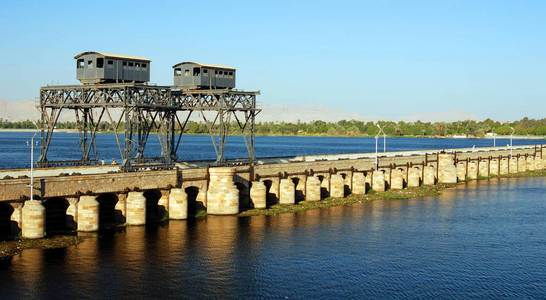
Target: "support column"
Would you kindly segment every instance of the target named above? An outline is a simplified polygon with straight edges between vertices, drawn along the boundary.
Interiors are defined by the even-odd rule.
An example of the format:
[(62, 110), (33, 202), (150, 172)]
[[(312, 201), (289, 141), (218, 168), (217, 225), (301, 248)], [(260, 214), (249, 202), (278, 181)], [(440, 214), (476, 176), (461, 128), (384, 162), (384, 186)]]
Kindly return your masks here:
[(457, 183), (457, 169), (454, 162), (454, 154), (443, 153), (438, 155), (438, 183)]
[(473, 180), (477, 179), (478, 173), (477, 167), (477, 163), (475, 162), (468, 162), (468, 171), (467, 178)]
[(426, 185), (434, 185), (435, 183), (435, 176), (436, 170), (434, 166), (425, 166), (424, 169), (424, 173), (423, 184)]
[(342, 198), (344, 197), (344, 180), (341, 174), (332, 174), (330, 178), (330, 189), (331, 187), (330, 195), (331, 197)]
[(420, 185), (420, 177), (421, 171), (420, 169), (416, 167), (413, 167), (409, 169), (408, 174), (408, 182), (407, 186), (410, 187), (419, 187)]
[(327, 192), (329, 197), (330, 195), (330, 175), (331, 174), (327, 173), (323, 175), (323, 179), (321, 183), (321, 188), (324, 188)]
[(288, 179), (281, 179), (280, 184), (280, 194), (279, 203), (282, 204), (294, 204), (295, 202), (295, 188), (294, 184), (291, 179), (287, 178)]
[(180, 220), (187, 219), (188, 211), (188, 203), (187, 194), (183, 188), (174, 188), (170, 190), (168, 201), (168, 207), (169, 219)]
[(12, 223), (10, 227), (10, 233), (15, 236), (19, 234), (21, 232), (22, 224), (22, 213), (23, 203), (17, 202), (15, 203), (10, 203), (13, 209), (13, 211), (9, 219), (13, 222)]
[(123, 194), (117, 194), (118, 201), (115, 206), (115, 220), (117, 224), (125, 224), (126, 222), (126, 204), (127, 194), (121, 193)]
[(126, 201), (126, 225), (142, 225), (146, 224), (146, 199), (143, 192), (129, 192)]
[(362, 195), (366, 194), (366, 180), (364, 174), (361, 172), (354, 172), (353, 175), (353, 182), (352, 193), (356, 195)]
[(308, 176), (306, 182), (306, 191), (305, 200), (308, 201), (320, 201), (321, 199), (321, 183), (319, 179), (317, 177), (313, 176)]
[(43, 238), (45, 233), (45, 208), (40, 201), (36, 200), (30, 200), (25, 202), (22, 211), (22, 238), (32, 239)]
[(500, 175), (505, 175), (509, 173), (508, 170), (509, 166), (509, 162), (507, 158), (502, 158), (499, 163), (500, 163)]
[(517, 172), (525, 172), (526, 170), (526, 158), (524, 156), (520, 156), (518, 159), (517, 164)]
[(403, 177), (403, 173), (402, 169), (393, 169), (391, 172), (391, 182), (390, 189), (394, 189), (396, 190), (403, 189), (403, 181), (404, 183)]
[(251, 183), (250, 194), (250, 198), (254, 208), (259, 209), (265, 209), (266, 207), (266, 187), (264, 183), (260, 181), (254, 181)]
[(86, 195), (85, 196), (81, 196), (77, 204), (77, 231), (90, 232), (98, 231), (99, 227), (99, 203), (96, 199), (96, 196)]
[(234, 183), (233, 178), (235, 172), (235, 168), (227, 167), (217, 167), (209, 169), (210, 180), (207, 192), (207, 213), (213, 215), (231, 215), (239, 213), (239, 191)]
[(78, 217), (78, 204), (79, 198), (73, 197), (69, 197), (71, 198), (67, 198), (67, 200), (69, 204), (69, 206), (66, 211), (66, 224), (65, 224), (68, 229), (75, 230), (77, 229)]
[(479, 176), (486, 177), (490, 176), (489, 175), (488, 168), (489, 170), (488, 161), (486, 160), (480, 160), (479, 167)]
[(385, 175), (384, 171), (373, 171), (372, 178), (373, 182), (372, 183), (372, 189), (377, 192), (381, 192), (385, 191)]
[(540, 170), (543, 169), (543, 162), (541, 156), (540, 158), (540, 153), (537, 153), (534, 160), (535, 160), (535, 168), (536, 170)]
[(497, 159), (491, 159), (490, 161), (489, 174), (492, 175), (498, 176), (499, 170), (499, 160)]
[(509, 174), (514, 174), (518, 172), (518, 161), (517, 157), (514, 156), (509, 159)]
[(160, 190), (161, 196), (159, 200), (158, 201), (158, 209), (159, 211), (164, 213), (169, 211), (169, 207), (170, 191), (168, 190)]
[(466, 177), (466, 162), (464, 162), (460, 161), (462, 162), (457, 163), (457, 168), (456, 172), (457, 174), (457, 179), (460, 183), (461, 182), (465, 181)]
[(528, 156), (526, 160), (526, 169), (529, 171), (534, 171), (535, 169), (535, 163), (534, 156)]

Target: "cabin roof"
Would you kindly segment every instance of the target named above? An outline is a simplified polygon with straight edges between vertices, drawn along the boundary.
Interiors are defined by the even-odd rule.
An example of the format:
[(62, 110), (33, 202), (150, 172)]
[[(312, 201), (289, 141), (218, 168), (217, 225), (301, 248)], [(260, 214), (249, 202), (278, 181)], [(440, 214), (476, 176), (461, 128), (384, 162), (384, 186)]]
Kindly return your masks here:
[(80, 58), (82, 56), (89, 54), (96, 54), (104, 57), (105, 58), (113, 58), (130, 60), (143, 61), (151, 62), (151, 60), (147, 58), (134, 56), (121, 55), (108, 53), (91, 51), (87, 51), (89, 52), (84, 52), (79, 54), (74, 57), (76, 59)]
[(236, 68), (228, 66), (216, 65), (210, 64), (206, 64), (195, 62), (182, 62), (173, 66), (173, 68), (186, 64), (193, 64), (198, 65), (202, 67), (206, 67), (220, 69), (236, 70)]

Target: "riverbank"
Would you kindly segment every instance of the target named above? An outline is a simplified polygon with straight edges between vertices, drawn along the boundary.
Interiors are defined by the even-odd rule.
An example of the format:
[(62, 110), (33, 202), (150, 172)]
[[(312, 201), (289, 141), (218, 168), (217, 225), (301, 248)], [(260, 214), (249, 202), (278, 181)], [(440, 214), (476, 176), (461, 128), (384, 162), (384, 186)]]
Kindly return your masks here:
[[(400, 199), (409, 199), (430, 196), (436, 196), (440, 194), (442, 190), (454, 187), (459, 184), (463, 184), (466, 182), (460, 182), (456, 184), (448, 184), (426, 185), (399, 190), (388, 190), (384, 192), (376, 192), (372, 190), (364, 195), (355, 195), (351, 194), (344, 198), (328, 198), (318, 201), (310, 202), (306, 201), (302, 201), (294, 205), (285, 205), (277, 204), (265, 209), (253, 209), (242, 212), (238, 216), (243, 217), (261, 215), (274, 215), (286, 213), (294, 213), (311, 209), (332, 207), (335, 206), (359, 203), (375, 200)], [(476, 180), (489, 180), (499, 178), (512, 178), (535, 177), (546, 177), (546, 169), (542, 170), (496, 176), (480, 177)]]

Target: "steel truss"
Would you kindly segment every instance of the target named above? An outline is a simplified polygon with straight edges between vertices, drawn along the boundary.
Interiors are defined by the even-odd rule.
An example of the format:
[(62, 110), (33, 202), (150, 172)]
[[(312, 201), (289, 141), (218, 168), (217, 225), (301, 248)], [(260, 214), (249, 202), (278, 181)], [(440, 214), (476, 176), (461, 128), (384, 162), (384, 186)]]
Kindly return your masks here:
[[(138, 84), (106, 84), (102, 85), (50, 86), (40, 88), (41, 132), (41, 154), (37, 164), (40, 168), (68, 165), (91, 165), (99, 163), (96, 136), (102, 122), (106, 122), (114, 132), (118, 148), (122, 158), (121, 169), (126, 171), (144, 168), (171, 168), (177, 159), (176, 154), (181, 143), (184, 132), (192, 114), (198, 113), (207, 126), (216, 154), (216, 165), (222, 165), (226, 163), (224, 155), (226, 139), (229, 134), (229, 125), (233, 122), (237, 124), (239, 133), (243, 136), (249, 157), (249, 163), (253, 164), (255, 158), (254, 149), (254, 131), (255, 117), (260, 111), (256, 106), (256, 96), (260, 92), (245, 92), (229, 90), (180, 90), (165, 86), (154, 86)], [(58, 161), (48, 160), (47, 156), (53, 134), (62, 111), (71, 111), (74, 115), (80, 137), (81, 159), (69, 161)], [(161, 153), (154, 156), (145, 156), (146, 144), (151, 132), (157, 134), (161, 147)]]

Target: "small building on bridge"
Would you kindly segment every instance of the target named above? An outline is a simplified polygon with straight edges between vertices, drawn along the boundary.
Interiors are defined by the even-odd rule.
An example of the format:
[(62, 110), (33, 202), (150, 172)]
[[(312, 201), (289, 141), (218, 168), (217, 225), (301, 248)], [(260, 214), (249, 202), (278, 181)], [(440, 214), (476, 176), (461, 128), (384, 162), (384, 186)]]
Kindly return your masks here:
[(231, 89), (235, 88), (235, 77), (236, 69), (232, 67), (191, 62), (182, 62), (173, 66), (174, 72), (174, 86), (178, 88), (189, 89)]
[(77, 69), (77, 79), (83, 84), (118, 83), (144, 83), (150, 81), (150, 66), (151, 60), (147, 58), (141, 57), (121, 55), (98, 52), (84, 52), (75, 56)]

